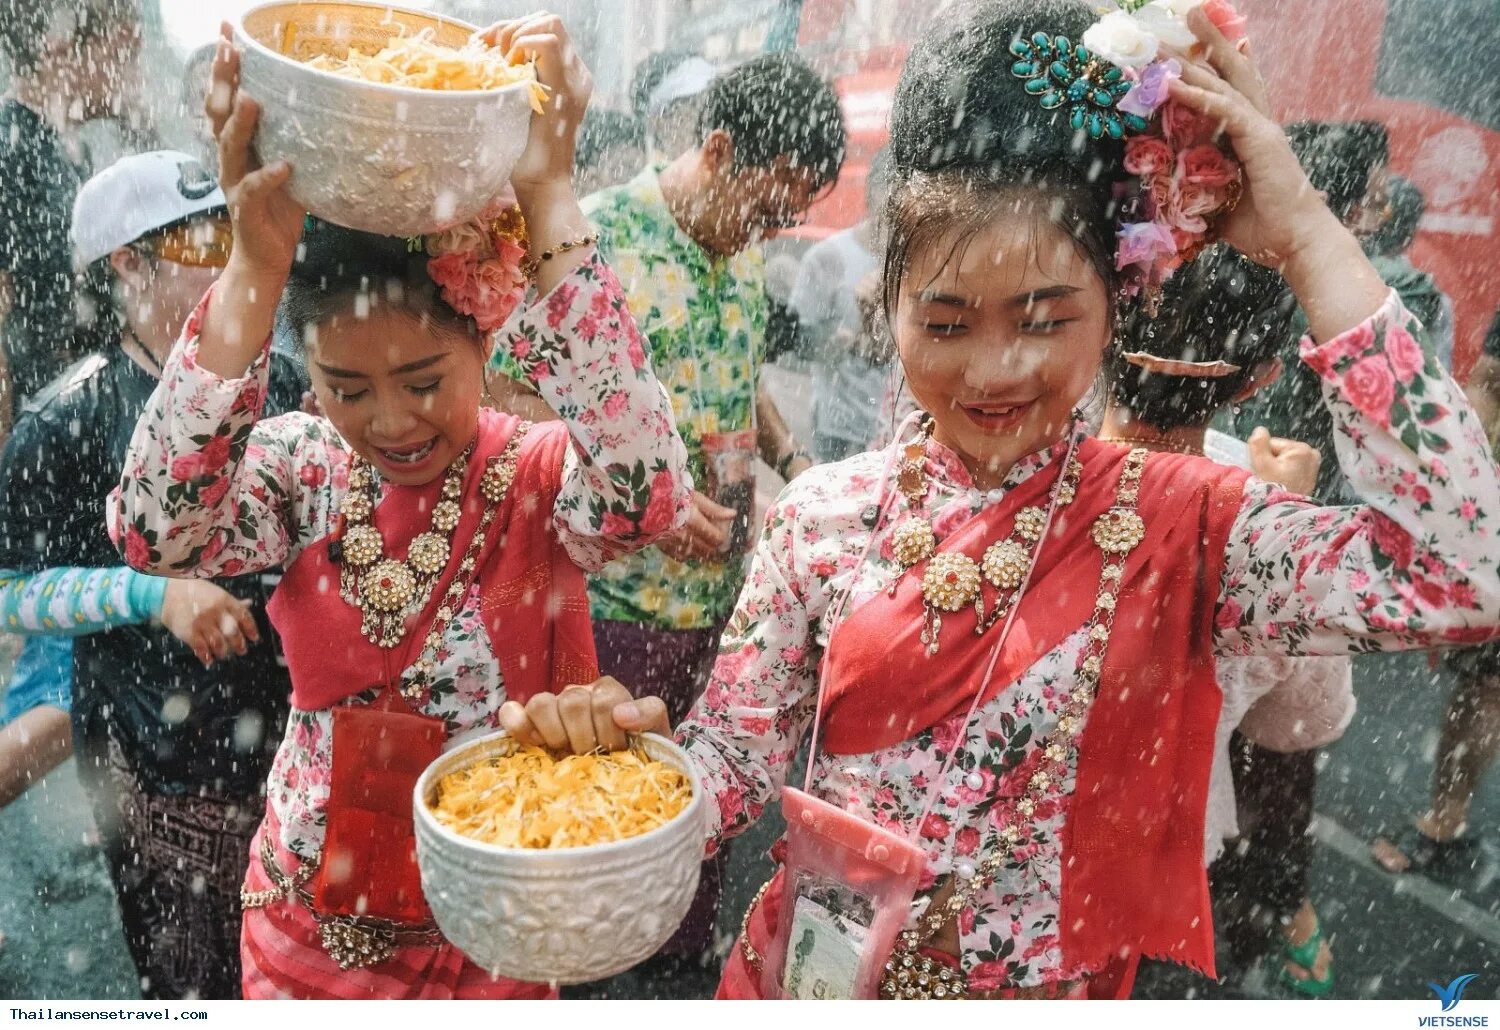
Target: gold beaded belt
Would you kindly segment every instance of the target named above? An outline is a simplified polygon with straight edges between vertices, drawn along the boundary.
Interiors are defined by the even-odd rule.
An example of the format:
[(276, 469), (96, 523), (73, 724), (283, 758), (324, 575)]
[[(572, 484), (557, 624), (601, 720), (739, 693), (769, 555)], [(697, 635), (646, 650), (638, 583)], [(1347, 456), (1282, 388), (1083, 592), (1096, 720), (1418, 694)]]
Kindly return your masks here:
[(360, 969), (386, 962), (398, 947), (413, 946), (438, 947), (446, 940), (434, 922), (406, 924), (380, 918), (322, 914), (315, 909), (312, 894), (304, 886), (317, 869), (308, 859), (302, 859), (295, 874), (287, 877), (276, 861), (273, 843), (269, 835), (262, 835), (259, 857), (272, 888), (256, 891), (241, 887), (241, 909), (263, 908), (282, 900), (297, 900), (311, 912), (318, 925), (321, 942), (326, 952), (343, 970)]

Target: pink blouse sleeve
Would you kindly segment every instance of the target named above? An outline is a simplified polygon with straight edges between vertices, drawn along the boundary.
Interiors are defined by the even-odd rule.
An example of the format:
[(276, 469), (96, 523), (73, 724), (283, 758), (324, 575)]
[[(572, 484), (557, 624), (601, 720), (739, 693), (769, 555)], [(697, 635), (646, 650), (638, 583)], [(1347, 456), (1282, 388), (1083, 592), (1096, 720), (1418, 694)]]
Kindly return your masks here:
[(1258, 654), (1329, 655), (1485, 641), (1500, 627), (1500, 548), (1495, 540), (1500, 517), (1500, 481), (1479, 421), (1459, 386), (1417, 343), (1410, 331), (1411, 318), (1394, 293), (1368, 321), (1325, 343), (1302, 342), (1302, 359), (1322, 376), (1325, 400), (1333, 416), (1340, 465), (1363, 506), (1321, 507), (1262, 481), (1251, 479), (1231, 537), (1217, 615), (1217, 649), (1221, 655)]
[(311, 519), (303, 509), (307, 504), (328, 504), (328, 491), (316, 487), (347, 472), (345, 451), (328, 421), (297, 412), (261, 421), (268, 383), (270, 340), (242, 378), (224, 379), (197, 363), (198, 331), (208, 300), (207, 295), (191, 317), (137, 426), (127, 451), (121, 480), (106, 508), (109, 533), (130, 566), (152, 574), (204, 577), (241, 574), (278, 567), (292, 559), (308, 541), (311, 525), (327, 521)]
[(692, 489), (685, 446), (677, 432), (667, 396), (652, 369), (646, 349), (614, 272), (597, 254), (501, 329), (501, 347), (566, 425), (571, 439), (561, 491), (554, 507), (554, 522), (573, 562), (594, 571), (619, 555), (642, 548), (687, 521)]
[(720, 654), (706, 690), (678, 731), (678, 740), (694, 760), (716, 805), (711, 807), (709, 851), (754, 823), (778, 796), (814, 711), (821, 646), (817, 635), (829, 594), (828, 579), (838, 570), (852, 576), (858, 551), (853, 535), (841, 535), (834, 526), (810, 540), (798, 523), (801, 509), (838, 485), (823, 465), (789, 485), (770, 512), (737, 607), (721, 639)]

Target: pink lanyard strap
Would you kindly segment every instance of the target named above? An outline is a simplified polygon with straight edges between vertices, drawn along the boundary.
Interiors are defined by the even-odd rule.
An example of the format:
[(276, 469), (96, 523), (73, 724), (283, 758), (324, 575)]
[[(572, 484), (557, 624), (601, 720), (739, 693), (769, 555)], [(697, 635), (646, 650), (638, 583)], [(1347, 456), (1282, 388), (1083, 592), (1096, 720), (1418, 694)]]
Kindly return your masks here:
[[(835, 631), (843, 621), (849, 600), (895, 497), (889, 489), (891, 471), (902, 449), (901, 442), (910, 427), (923, 413), (919, 411), (907, 416), (898, 428), (890, 455), (886, 459), (880, 482), (876, 516), (865, 545), (852, 570), (850, 584), (837, 597), (826, 619), (828, 643), (819, 666), (819, 685), (803, 791), (810, 794), (822, 724), (828, 680), (827, 669)], [(984, 675), (965, 716), (961, 741), (967, 739), (973, 719), (992, 680), (997, 663), (1049, 536), (1059, 500), (1059, 489), (1077, 449), (1078, 434), (1070, 430), (1069, 446), (1052, 489), (1042, 533), (990, 654)], [(937, 800), (957, 758), (959, 748), (955, 748), (948, 756), (928, 793), (919, 817), (908, 831), (908, 840), (914, 844), (921, 829)]]

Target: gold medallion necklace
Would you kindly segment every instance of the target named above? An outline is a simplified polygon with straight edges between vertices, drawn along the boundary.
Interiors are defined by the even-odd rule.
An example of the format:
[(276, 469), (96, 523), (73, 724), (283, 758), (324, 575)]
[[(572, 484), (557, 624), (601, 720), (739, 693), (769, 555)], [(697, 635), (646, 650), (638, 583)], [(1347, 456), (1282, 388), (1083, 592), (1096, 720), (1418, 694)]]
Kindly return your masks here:
[(444, 474), (440, 499), (431, 512), (431, 528), (411, 540), (405, 560), (388, 557), (384, 537), (371, 520), (380, 495), (375, 471), (363, 458), (355, 457), (351, 463), (348, 491), (340, 507), (343, 526), (340, 594), (345, 601), (358, 607), (362, 615), (361, 630), (368, 640), (383, 648), (395, 648), (406, 635), (406, 617), (425, 605), (436, 579), (449, 562), (452, 536), (463, 514), (459, 505), (472, 444), (453, 461)]
[(954, 891), (942, 902), (931, 906), (919, 919), (916, 930), (903, 930), (884, 969), (878, 992), (883, 999), (961, 999), (969, 994), (966, 975), (923, 954), (921, 949), (965, 909), (974, 905), (980, 893), (997, 879), (1018, 848), (1032, 839), (1036, 814), (1076, 762), (1079, 738), (1089, 709), (1098, 692), (1124, 576), (1126, 559), (1145, 536), (1145, 523), (1137, 510), (1140, 482), (1148, 456), (1146, 449), (1136, 448), (1129, 452), (1117, 485), (1115, 504), (1095, 519), (1089, 535), (1103, 556), (1098, 589), (1083, 648), (1077, 659), (1074, 683), (1053, 730), (1037, 744), (1042, 759), (1013, 807), (997, 806), (992, 816), (998, 826), (997, 845), (969, 876), (957, 875)]
[[(972, 604), (976, 617), (975, 635), (984, 633), (1007, 615), (1029, 570), (1047, 521), (1047, 509), (1030, 505), (1017, 512), (1010, 534), (989, 544), (979, 561), (959, 551), (937, 552), (936, 535), (928, 518), (912, 513), (893, 530), (892, 547), (897, 562), (906, 570), (927, 561), (922, 582), (924, 621), (920, 638), (930, 656), (939, 653), (943, 613), (955, 613)], [(902, 464), (897, 475), (897, 486), (914, 510), (923, 505), (929, 485), (924, 462), (933, 421), (925, 418), (917, 437), (905, 446)], [(1058, 509), (1073, 503), (1083, 465), (1075, 455), (1069, 460), (1054, 488)], [(983, 586), (986, 581), (998, 592), (986, 615)], [(893, 597), (899, 580), (892, 583), (890, 593)]]

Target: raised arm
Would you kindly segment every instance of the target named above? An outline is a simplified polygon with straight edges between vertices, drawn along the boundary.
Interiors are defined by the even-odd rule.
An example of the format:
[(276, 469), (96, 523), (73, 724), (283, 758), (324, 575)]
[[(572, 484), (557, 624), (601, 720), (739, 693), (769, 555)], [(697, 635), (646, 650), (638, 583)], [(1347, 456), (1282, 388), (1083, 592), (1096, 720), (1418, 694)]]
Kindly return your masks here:
[(1500, 484), (1479, 422), (1458, 385), (1412, 338), (1408, 316), (1393, 291), (1371, 318), (1321, 344), (1304, 340), (1303, 359), (1322, 376), (1325, 400), (1332, 413), (1340, 465), (1364, 506), (1323, 509), (1267, 483), (1251, 480), (1233, 533), (1220, 600), (1219, 645), (1222, 653), (1335, 654), (1481, 641), (1494, 635), (1500, 619), (1500, 554), (1496, 547)]
[(555, 523), (574, 562), (587, 569), (597, 569), (618, 555), (643, 547), (686, 520), (692, 491), (685, 448), (677, 433), (666, 394), (651, 369), (645, 348), (615, 276), (597, 255), (582, 264), (510, 326), (504, 345), (545, 403), (566, 423), (572, 440), (554, 513)]
[(1218, 226), (1226, 240), (1253, 259), (1279, 268), (1308, 316), (1311, 336), (1303, 342), (1302, 359), (1322, 377), (1324, 398), (1332, 413), (1340, 465), (1366, 506), (1323, 510), (1260, 481), (1251, 482), (1232, 537), (1218, 611), (1219, 646), (1223, 653), (1331, 654), (1486, 639), (1500, 622), (1500, 580), (1494, 543), (1500, 486), (1477, 420), (1458, 387), (1412, 338), (1408, 314), (1310, 184), (1267, 107), (1264, 87), (1252, 63), (1214, 27), (1200, 7), (1188, 15), (1204, 56), (1185, 59), (1182, 80), (1171, 85), (1171, 99), (1219, 123), (1244, 172), (1244, 190), (1238, 206)]
[(298, 511), (303, 482), (321, 482), (345, 466), (342, 446), (325, 420), (297, 412), (261, 421), (269, 379), (269, 337), (264, 338), (253, 362), (236, 377), (228, 378), (210, 369), (202, 358), (204, 314), (218, 294), (217, 285), (190, 319), (133, 434), (118, 487), (104, 510), (110, 535), (130, 566), (149, 573), (203, 578), (260, 571), (284, 564), (307, 542), (298, 533), (313, 523)]

